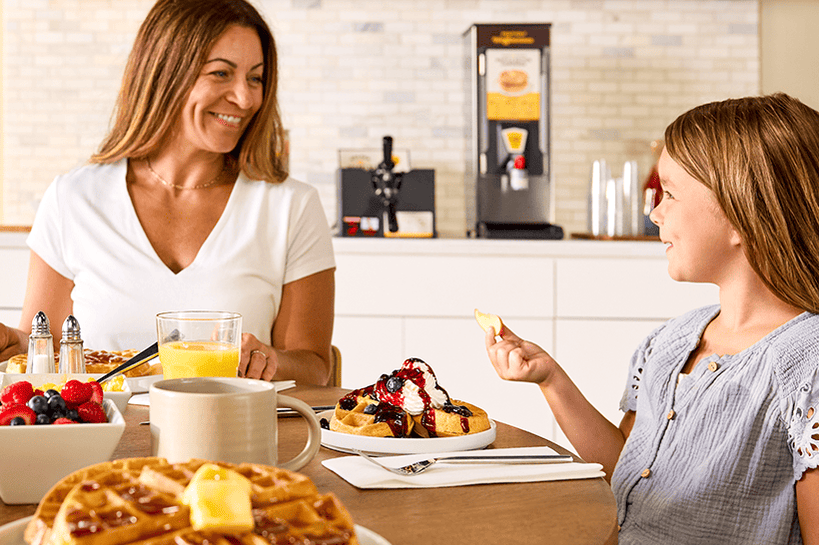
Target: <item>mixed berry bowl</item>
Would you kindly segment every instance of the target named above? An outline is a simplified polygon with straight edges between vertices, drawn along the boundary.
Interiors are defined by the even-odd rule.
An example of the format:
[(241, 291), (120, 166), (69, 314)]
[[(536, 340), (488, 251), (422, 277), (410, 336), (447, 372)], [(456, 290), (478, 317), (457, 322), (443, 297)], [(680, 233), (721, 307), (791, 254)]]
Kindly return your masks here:
[(0, 390), (3, 404), (0, 408), (0, 499), (7, 504), (23, 504), (38, 503), (53, 485), (67, 475), (81, 468), (110, 459), (125, 429), (125, 421), (115, 401), (98, 392), (85, 399), (86, 388), (81, 385), (88, 375), (77, 376), (75, 384), (51, 392), (33, 391), (38, 385), (54, 384), (53, 377), (63, 380), (64, 375), (6, 374), (0, 378)]

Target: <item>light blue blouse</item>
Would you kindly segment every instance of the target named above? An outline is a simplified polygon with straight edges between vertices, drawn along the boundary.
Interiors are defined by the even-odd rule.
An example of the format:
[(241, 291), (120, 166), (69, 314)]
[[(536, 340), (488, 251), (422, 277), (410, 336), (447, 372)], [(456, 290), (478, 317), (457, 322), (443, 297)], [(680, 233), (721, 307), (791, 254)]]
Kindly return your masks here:
[(679, 373), (698, 344), (705, 327), (720, 312), (717, 305), (690, 312), (663, 325), (647, 337), (632, 357), (626, 390), (621, 401), (621, 411), (636, 411), (635, 423), (612, 476), (612, 488), (618, 504), (619, 544), (802, 544), (796, 508), (795, 483), (807, 469), (819, 466), (819, 315), (803, 313), (738, 354), (706, 357), (678, 382)]

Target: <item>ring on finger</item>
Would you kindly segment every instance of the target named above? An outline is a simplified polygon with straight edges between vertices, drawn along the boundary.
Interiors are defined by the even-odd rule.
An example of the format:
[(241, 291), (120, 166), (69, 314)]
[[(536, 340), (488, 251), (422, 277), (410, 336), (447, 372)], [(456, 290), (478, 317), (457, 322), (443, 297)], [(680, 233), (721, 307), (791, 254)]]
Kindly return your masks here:
[(261, 354), (267, 361), (268, 357), (267, 354), (266, 354), (260, 350), (252, 350), (250, 353), (250, 358), (252, 358), (254, 354), (259, 353), (257, 354)]

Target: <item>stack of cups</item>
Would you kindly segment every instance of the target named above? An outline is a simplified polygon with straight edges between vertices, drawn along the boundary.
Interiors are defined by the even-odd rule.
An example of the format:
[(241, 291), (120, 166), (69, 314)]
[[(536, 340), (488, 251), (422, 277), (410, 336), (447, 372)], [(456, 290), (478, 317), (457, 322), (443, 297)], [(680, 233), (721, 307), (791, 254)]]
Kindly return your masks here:
[(641, 234), (642, 219), (641, 198), (638, 181), (636, 160), (624, 162), (622, 178), (613, 178), (606, 161), (601, 159), (594, 161), (592, 168), (588, 210), (588, 232), (594, 236), (631, 236)]

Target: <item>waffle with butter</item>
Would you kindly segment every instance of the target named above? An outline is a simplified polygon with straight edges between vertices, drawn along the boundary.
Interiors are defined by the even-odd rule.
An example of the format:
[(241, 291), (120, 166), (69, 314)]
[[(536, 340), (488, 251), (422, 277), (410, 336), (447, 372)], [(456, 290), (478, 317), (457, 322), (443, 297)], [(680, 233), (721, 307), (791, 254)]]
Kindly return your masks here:
[[(96, 350), (86, 348), (83, 350), (87, 373), (107, 373), (137, 354), (139, 350), (131, 349), (118, 351)], [(158, 374), (162, 374), (162, 369), (159, 363), (149, 365), (141, 365), (125, 373), (125, 377), (135, 377)], [(25, 373), (27, 366), (27, 354), (18, 354), (8, 360), (6, 373)], [(59, 370), (59, 354), (55, 354), (55, 363)]]
[[(234, 464), (193, 460), (172, 465), (162, 458), (148, 457), (120, 460), (94, 465), (67, 476), (44, 497), (25, 531), (25, 540), (31, 545), (116, 545), (132, 543), (159, 545), (272, 545), (280, 543), (296, 545), (343, 544), (358, 545), (352, 518), (334, 494), (320, 494), (311, 480), (304, 475), (274, 467), (255, 464)], [(212, 530), (195, 531), (191, 525), (190, 509), (182, 500), (183, 493), (197, 469), (207, 462), (231, 470), (247, 478), (251, 484), (251, 504), (254, 523), (253, 531), (227, 534)]]

